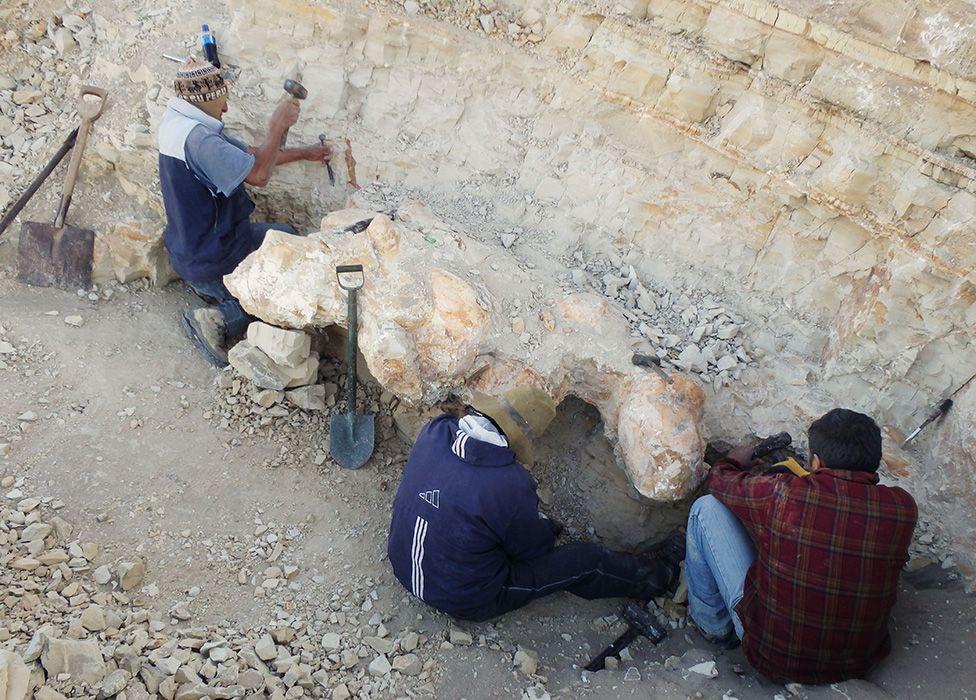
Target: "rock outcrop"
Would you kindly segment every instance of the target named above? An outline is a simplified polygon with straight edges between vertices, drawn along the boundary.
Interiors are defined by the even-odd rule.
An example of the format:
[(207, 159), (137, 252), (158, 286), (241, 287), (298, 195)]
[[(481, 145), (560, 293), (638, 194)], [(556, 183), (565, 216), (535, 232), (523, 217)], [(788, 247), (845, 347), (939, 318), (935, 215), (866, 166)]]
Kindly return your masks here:
[[(320, 232), (304, 237), (272, 231), (260, 249), (250, 256), (224, 281), (248, 312), (278, 326), (293, 328), (343, 326), (346, 321), (346, 300), (333, 271), (337, 264), (361, 263), (367, 280), (360, 294), (360, 349), (370, 371), (380, 384), (409, 404), (428, 404), (473, 390), (497, 394), (518, 383), (538, 384), (558, 401), (572, 394), (597, 407), (631, 481), (643, 496), (665, 502), (687, 496), (703, 478), (701, 422), (704, 394), (696, 381), (676, 372), (667, 378), (630, 365), (632, 338), (626, 318), (603, 297), (588, 293), (554, 294), (555, 269), (521, 269), (511, 256), (502, 255), (437, 219), (426, 206), (416, 203), (400, 208), (395, 220), (360, 209), (343, 210), (324, 218)], [(363, 233), (335, 233), (350, 223), (376, 216)]]

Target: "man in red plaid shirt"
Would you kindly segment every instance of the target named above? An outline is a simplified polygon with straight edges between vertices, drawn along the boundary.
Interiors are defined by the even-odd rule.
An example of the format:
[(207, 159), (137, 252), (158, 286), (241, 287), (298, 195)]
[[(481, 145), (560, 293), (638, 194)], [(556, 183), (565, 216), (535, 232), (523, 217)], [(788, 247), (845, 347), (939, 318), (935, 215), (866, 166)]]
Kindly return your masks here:
[(813, 423), (809, 428), (810, 474), (801, 477), (790, 474), (752, 475), (752, 446), (739, 446), (713, 465), (708, 482), (711, 494), (695, 501), (688, 521), (686, 570), (691, 617), (707, 639), (731, 649), (740, 639), (749, 662), (762, 674), (779, 682), (828, 683), (862, 676), (889, 653), (888, 617), (895, 601), (899, 573), (905, 563), (918, 511), (912, 496), (900, 488), (879, 485), (877, 472), (881, 459), (881, 433), (876, 423), (867, 415), (836, 408)]

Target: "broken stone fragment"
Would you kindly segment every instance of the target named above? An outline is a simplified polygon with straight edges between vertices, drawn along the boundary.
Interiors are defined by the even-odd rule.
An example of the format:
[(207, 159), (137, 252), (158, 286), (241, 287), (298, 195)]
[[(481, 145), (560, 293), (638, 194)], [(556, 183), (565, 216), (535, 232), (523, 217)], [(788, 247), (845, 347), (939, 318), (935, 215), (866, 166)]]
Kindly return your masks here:
[(130, 673), (122, 669), (118, 669), (107, 676), (98, 687), (96, 698), (102, 700), (116, 696), (125, 689), (131, 677)]
[(254, 393), (252, 396), (252, 401), (262, 407), (268, 408), (282, 400), (285, 396), (284, 392), (277, 390), (265, 389)]
[(262, 351), (275, 363), (285, 367), (294, 368), (305, 362), (309, 355), (311, 347), (311, 337), (302, 331), (278, 328), (262, 322), (253, 322), (247, 327), (247, 341)]
[(312, 384), (317, 376), (319, 355), (313, 352), (295, 368), (281, 366), (276, 363), (262, 351), (246, 340), (242, 340), (228, 352), (228, 361), (235, 370), (260, 388), (278, 390)]
[(415, 676), (420, 674), (423, 668), (422, 662), (416, 654), (408, 653), (397, 657), (393, 660), (392, 669), (408, 676)]
[(163, 243), (164, 228), (160, 225), (143, 225), (133, 222), (118, 224), (97, 233), (94, 244), (92, 279), (97, 284), (103, 284), (114, 280), (123, 283), (147, 277), (153, 285), (163, 286), (176, 278)]
[(0, 650), (0, 698), (7, 700), (26, 700), (30, 679), (30, 670), (18, 654), (7, 650)]
[(382, 677), (387, 675), (391, 672), (392, 667), (386, 656), (382, 655), (378, 655), (368, 666), (369, 675)]
[(103, 608), (99, 605), (95, 604), (91, 604), (83, 611), (80, 620), (81, 625), (90, 632), (98, 632), (106, 629), (107, 625)]
[(139, 560), (128, 562), (121, 562), (118, 567), (117, 574), (123, 591), (129, 591), (135, 588), (141, 584), (145, 576), (146, 570), (145, 563)]
[(538, 654), (533, 651), (519, 647), (514, 656), (513, 663), (524, 675), (532, 675), (536, 673), (538, 669)]
[(325, 394), (325, 386), (318, 384), (292, 389), (285, 392), (285, 396), (289, 402), (301, 409), (309, 411), (326, 411)]
[(85, 640), (50, 639), (41, 656), (41, 663), (50, 678), (65, 673), (70, 675), (73, 680), (96, 684), (105, 676), (106, 668), (98, 645), (95, 641)]

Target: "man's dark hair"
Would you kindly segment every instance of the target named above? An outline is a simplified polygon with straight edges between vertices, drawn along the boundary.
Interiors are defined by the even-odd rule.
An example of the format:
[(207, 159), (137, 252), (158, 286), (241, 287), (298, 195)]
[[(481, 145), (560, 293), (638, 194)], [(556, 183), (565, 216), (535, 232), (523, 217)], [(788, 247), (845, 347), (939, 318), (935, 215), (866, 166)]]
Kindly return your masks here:
[(843, 408), (835, 408), (811, 424), (808, 435), (810, 453), (819, 457), (825, 468), (869, 472), (876, 472), (880, 464), (882, 453), (882, 443), (881, 432), (875, 421), (867, 415)]

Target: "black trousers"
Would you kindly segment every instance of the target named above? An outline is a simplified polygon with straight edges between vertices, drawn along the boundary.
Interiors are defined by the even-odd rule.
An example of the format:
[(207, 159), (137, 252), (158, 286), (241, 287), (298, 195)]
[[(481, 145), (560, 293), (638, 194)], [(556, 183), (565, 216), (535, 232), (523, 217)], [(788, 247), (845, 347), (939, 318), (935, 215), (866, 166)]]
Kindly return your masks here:
[(490, 606), (454, 615), (459, 618), (474, 621), (483, 621), (522, 607), (532, 601), (558, 591), (567, 591), (585, 599), (612, 598), (617, 597), (647, 600), (664, 592), (670, 583), (673, 571), (670, 566), (658, 561), (611, 550), (596, 544), (579, 542), (558, 546), (550, 553), (533, 560), (512, 563), (508, 577), (495, 602)]

